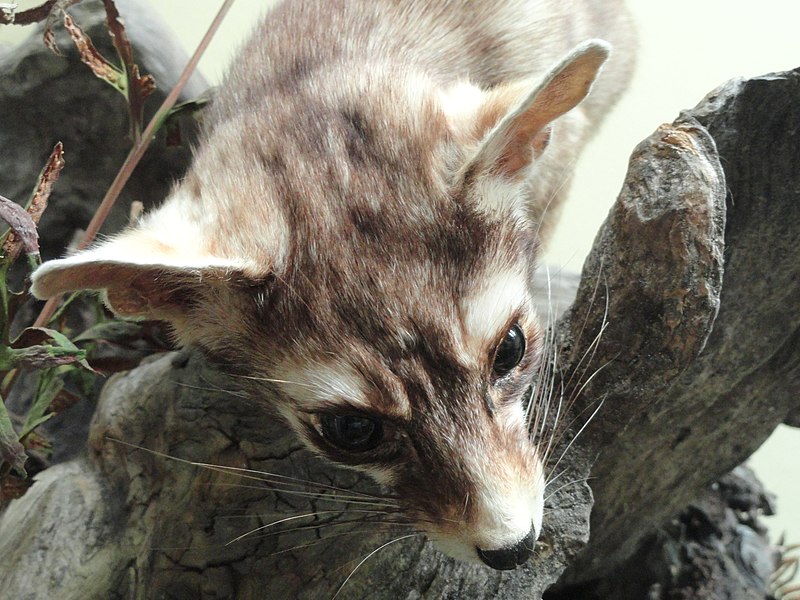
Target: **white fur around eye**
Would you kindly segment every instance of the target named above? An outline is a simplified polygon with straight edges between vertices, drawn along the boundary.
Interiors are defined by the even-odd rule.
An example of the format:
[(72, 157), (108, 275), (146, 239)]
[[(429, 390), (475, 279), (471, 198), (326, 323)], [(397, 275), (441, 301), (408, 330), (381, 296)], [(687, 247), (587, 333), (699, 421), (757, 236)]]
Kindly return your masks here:
[(310, 361), (301, 365), (288, 363), (278, 366), (274, 379), (284, 394), (293, 399), (299, 408), (306, 411), (313, 410), (324, 403), (343, 401), (354, 407), (369, 407), (365, 383), (362, 377), (348, 365), (336, 362), (324, 363)]
[(467, 296), (461, 300), (461, 315), (468, 345), (472, 352), (482, 352), (486, 346), (496, 340), (515, 312), (528, 303), (529, 295), (525, 278), (515, 270), (504, 270), (496, 273), (483, 281)]

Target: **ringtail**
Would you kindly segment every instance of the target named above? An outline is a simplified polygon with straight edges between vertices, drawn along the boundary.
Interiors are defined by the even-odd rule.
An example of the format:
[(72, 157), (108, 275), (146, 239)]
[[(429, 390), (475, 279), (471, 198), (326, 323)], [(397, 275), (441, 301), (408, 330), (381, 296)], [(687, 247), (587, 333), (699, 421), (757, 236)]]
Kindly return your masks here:
[(168, 320), (181, 344), (196, 344), (252, 376), (260, 400), (273, 408), (311, 450), (334, 463), (366, 472), (403, 502), (404, 512), (450, 556), (508, 570), (528, 560), (543, 526), (545, 472), (525, 402), (542, 350), (542, 327), (532, 305), (531, 290), (537, 252), (552, 229), (575, 159), (627, 84), (633, 66), (633, 33), (622, 2), (609, 0), (286, 0), (268, 13), (231, 66), (209, 111), (190, 169), (161, 205), (123, 232), (73, 256), (44, 263), (34, 274), (32, 292), (41, 299), (78, 289), (101, 290), (109, 307), (120, 316)]

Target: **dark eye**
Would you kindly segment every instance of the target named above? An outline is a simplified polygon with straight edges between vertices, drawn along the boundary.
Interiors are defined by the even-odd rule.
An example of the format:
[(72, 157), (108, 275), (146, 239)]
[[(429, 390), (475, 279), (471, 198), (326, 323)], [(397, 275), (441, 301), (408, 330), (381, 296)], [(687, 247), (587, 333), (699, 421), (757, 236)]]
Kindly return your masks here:
[(493, 371), (496, 376), (501, 377), (507, 374), (520, 363), (524, 355), (526, 346), (524, 334), (519, 326), (515, 324), (510, 328), (501, 342), (496, 349), (493, 366)]
[(358, 416), (324, 414), (319, 417), (323, 436), (328, 442), (341, 449), (352, 452), (363, 452), (374, 448), (379, 445), (383, 438), (383, 426), (379, 420)]

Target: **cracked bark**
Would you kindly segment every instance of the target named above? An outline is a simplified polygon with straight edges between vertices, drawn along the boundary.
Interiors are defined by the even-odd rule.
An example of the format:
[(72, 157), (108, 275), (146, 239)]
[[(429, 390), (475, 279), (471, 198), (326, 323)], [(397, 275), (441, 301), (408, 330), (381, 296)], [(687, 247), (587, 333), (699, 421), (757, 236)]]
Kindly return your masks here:
[[(510, 574), (450, 561), (418, 535), (397, 541), (372, 556), (345, 585), (339, 599), (537, 598), (548, 588), (550, 597), (623, 598), (700, 598), (728, 592), (739, 598), (763, 598), (772, 558), (756, 519), (767, 498), (741, 471), (727, 476), (782, 422), (797, 423), (800, 382), (800, 326), (797, 233), (800, 229), (800, 184), (794, 162), (800, 153), (800, 73), (796, 71), (726, 84), (672, 124), (663, 126), (634, 150), (624, 188), (594, 244), (572, 305), (555, 326), (559, 374), (566, 406), (560, 424), (547, 423), (560, 440), (550, 465), (570, 446), (558, 469), (563, 486), (549, 499), (544, 538), (533, 561)], [(375, 492), (374, 485), (357, 474), (334, 468), (308, 454), (264, 404), (240, 398), (241, 380), (227, 376), (196, 351), (156, 358), (107, 384), (93, 416), (87, 453), (42, 472), (33, 488), (0, 516), (0, 589), (13, 598), (331, 598), (359, 560), (383, 544), (409, 532), (380, 525), (356, 501), (333, 500), (329, 484), (356, 494)], [(184, 460), (251, 469), (318, 483), (300, 485), (253, 480), (253, 473), (197, 467)], [(35, 156), (15, 171), (21, 181), (33, 181), (40, 162)], [(735, 558), (744, 541), (752, 545), (760, 566)], [(312, 512), (320, 514), (256, 532), (263, 524)], [(573, 443), (574, 436), (596, 409), (596, 417)], [(69, 196), (73, 185), (62, 177), (60, 193)], [(674, 565), (680, 549), (692, 551)], [(228, 545), (247, 530), (255, 533)], [(751, 493), (744, 501), (737, 485)]]

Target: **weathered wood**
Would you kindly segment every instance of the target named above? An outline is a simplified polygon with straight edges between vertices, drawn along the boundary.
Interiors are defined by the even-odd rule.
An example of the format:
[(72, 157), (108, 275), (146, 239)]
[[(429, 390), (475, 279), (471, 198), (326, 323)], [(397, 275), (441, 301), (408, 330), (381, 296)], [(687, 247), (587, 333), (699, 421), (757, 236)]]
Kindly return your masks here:
[[(800, 403), (800, 290), (798, 233), (800, 229), (800, 179), (795, 165), (800, 149), (800, 70), (745, 80), (734, 80), (713, 91), (698, 107), (683, 114), (682, 119), (697, 119), (713, 136), (726, 174), (727, 200), (723, 278), (717, 317), (702, 353), (659, 390), (651, 392), (637, 404), (617, 401), (612, 391), (603, 414), (585, 440), (598, 450), (598, 457), (592, 471), (596, 504), (592, 516), (592, 538), (582, 558), (570, 571), (570, 577), (581, 581), (598, 576), (633, 553), (643, 537), (700, 494), (706, 486), (745, 460)], [(587, 399), (610, 393), (619, 383), (611, 370), (601, 373), (586, 392)], [(694, 316), (684, 297), (664, 294), (665, 307), (676, 306), (674, 317), (685, 323)], [(638, 354), (638, 363), (630, 362), (630, 371), (639, 374), (648, 371), (660, 352)], [(702, 249), (698, 249), (697, 266), (703, 265)], [(650, 313), (658, 322), (668, 313)], [(632, 487), (636, 489), (636, 502), (630, 502)], [(623, 384), (624, 392), (635, 391)]]

